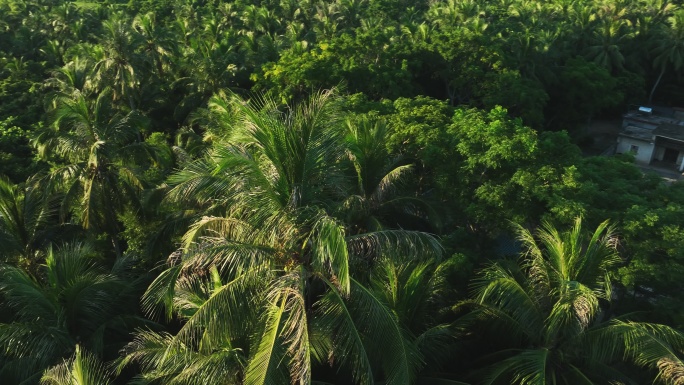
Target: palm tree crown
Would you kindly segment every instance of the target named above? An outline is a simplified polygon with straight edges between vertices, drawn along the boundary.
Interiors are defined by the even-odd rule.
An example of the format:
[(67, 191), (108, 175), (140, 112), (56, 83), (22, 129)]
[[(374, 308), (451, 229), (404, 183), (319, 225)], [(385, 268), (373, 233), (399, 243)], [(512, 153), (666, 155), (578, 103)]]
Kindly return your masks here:
[(624, 361), (659, 370), (659, 377), (676, 384), (677, 372), (684, 367), (678, 356), (684, 346), (684, 335), (666, 326), (628, 321), (611, 317), (608, 307), (612, 298), (609, 271), (621, 261), (616, 251), (616, 237), (613, 228), (604, 222), (591, 234), (583, 232), (581, 220), (577, 219), (572, 230), (561, 233), (548, 223), (535, 235), (520, 227), (519, 233), (525, 252), (519, 263), (499, 262), (483, 270), (474, 285), (474, 299), (461, 305), (473, 309), (459, 321), (487, 334), (493, 333), (497, 336), (499, 348), (483, 361), (483, 384), (599, 384), (612, 382), (635, 383), (625, 372), (616, 369), (615, 364)]
[[(351, 182), (343, 168), (347, 164), (343, 129), (333, 92), (323, 92), (281, 113), (272, 101), (260, 100), (255, 107), (236, 99), (232, 101), (240, 113), (237, 122), (207, 158), (191, 164), (170, 179), (174, 186), (168, 198), (201, 205), (209, 203), (214, 213), (222, 211), (222, 215), (204, 216), (196, 222), (184, 236), (184, 249), (171, 258), (171, 265), (148, 289), (143, 305), (152, 310), (157, 303), (166, 303), (167, 315), (174, 313), (185, 320), (183, 329), (175, 336), (141, 333), (134, 344), (150, 347), (149, 354), (131, 352), (128, 359), (140, 362), (149, 369), (143, 376), (173, 378), (178, 382), (206, 362), (221, 360), (221, 373), (231, 372), (226, 368), (238, 368), (237, 379), (246, 384), (287, 383), (311, 383), (313, 366), (333, 364), (349, 369), (355, 381), (365, 384), (382, 377), (390, 384), (406, 384), (414, 378), (421, 359), (396, 315), (385, 301), (353, 276), (355, 267), (367, 266), (380, 255), (439, 255), (441, 251), (436, 240), (427, 234), (395, 230), (349, 235), (344, 222), (330, 214), (343, 200)], [(173, 362), (186, 362), (174, 368)]]

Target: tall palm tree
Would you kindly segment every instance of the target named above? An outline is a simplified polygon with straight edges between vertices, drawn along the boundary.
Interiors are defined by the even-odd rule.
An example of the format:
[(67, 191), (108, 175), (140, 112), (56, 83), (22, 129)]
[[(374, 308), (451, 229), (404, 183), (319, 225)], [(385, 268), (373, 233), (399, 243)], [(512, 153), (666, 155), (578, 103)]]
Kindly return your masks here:
[(672, 66), (675, 71), (679, 71), (684, 65), (684, 8), (674, 12), (674, 14), (667, 19), (669, 26), (663, 26), (660, 34), (656, 34), (658, 38), (652, 52), (655, 56), (654, 63), (655, 68), (660, 68), (660, 73), (653, 87), (649, 96), (649, 104), (668, 66)]
[(73, 97), (57, 97), (52, 111), (54, 123), (40, 132), (34, 141), (40, 156), (63, 165), (53, 169), (48, 177), (51, 183), (64, 190), (63, 215), (70, 210), (84, 228), (106, 233), (110, 236), (117, 256), (123, 253), (118, 239), (119, 227), (117, 215), (126, 203), (135, 202), (137, 192), (143, 187), (138, 168), (152, 158), (150, 148), (142, 141), (141, 130), (147, 122), (138, 111), (123, 112), (115, 110), (112, 105), (112, 93), (106, 90), (99, 94), (94, 104), (90, 102), (79, 92)]
[(154, 13), (148, 13), (143, 15), (139, 15), (135, 17), (132, 24), (132, 28), (138, 33), (141, 41), (141, 48), (145, 58), (150, 61), (149, 65), (156, 71), (156, 76), (162, 78), (166, 72), (166, 69), (171, 58), (178, 55), (174, 51), (175, 46), (170, 33), (169, 26), (162, 27), (157, 21)]
[[(223, 346), (239, 347), (242, 352), (223, 365), (245, 367), (238, 377), (245, 384), (283, 383), (311, 383), (315, 364), (348, 368), (355, 381), (364, 384), (383, 377), (390, 384), (406, 384), (414, 377), (420, 362), (420, 355), (408, 339), (396, 316), (380, 298), (352, 275), (354, 266), (372, 264), (375, 257), (383, 253), (439, 255), (440, 249), (435, 239), (423, 233), (391, 230), (368, 234), (348, 235), (345, 224), (330, 214), (344, 199), (349, 182), (342, 171), (346, 155), (342, 125), (332, 92), (314, 94), (308, 101), (280, 112), (273, 101), (261, 100), (254, 105), (233, 99), (240, 115), (226, 142), (216, 144), (210, 156), (187, 166), (171, 179), (170, 199), (197, 203), (208, 202), (224, 211), (222, 216), (205, 216), (195, 223), (185, 235), (183, 249), (171, 259), (171, 265), (149, 288), (143, 303), (150, 310), (158, 302), (166, 305), (167, 316), (175, 313), (187, 318), (185, 325), (168, 347), (167, 354), (175, 353), (178, 347), (185, 346), (183, 354), (197, 352), (202, 357), (220, 358), (211, 352)], [(192, 304), (187, 301), (186, 289), (193, 276), (213, 277), (213, 287)], [(138, 336), (141, 345), (161, 337)], [(217, 384), (227, 378), (214, 378)]]
[(125, 100), (132, 110), (136, 108), (135, 92), (139, 86), (140, 81), (137, 69), (139, 58), (135, 51), (138, 45), (138, 35), (134, 34), (134, 30), (121, 15), (111, 18), (103, 23), (105, 33), (101, 43), (104, 48), (102, 59), (96, 63), (94, 68), (101, 89), (109, 88), (113, 89), (113, 97), (115, 101)]
[(629, 21), (621, 18), (614, 19), (604, 16), (594, 30), (590, 42), (590, 46), (586, 48), (588, 58), (612, 72), (615, 72), (623, 69), (625, 59), (622, 51), (623, 47), (626, 43), (633, 35)]
[(482, 384), (578, 384), (635, 383), (626, 372), (615, 367), (615, 363), (626, 362), (660, 371), (658, 377), (668, 383), (680, 382), (684, 363), (680, 358), (684, 343), (684, 334), (664, 325), (628, 321), (619, 317), (613, 318), (608, 307), (612, 298), (609, 271), (621, 262), (616, 250), (617, 239), (613, 228), (604, 221), (591, 235), (583, 230), (581, 220), (577, 219), (573, 228), (565, 232), (560, 232), (547, 223), (535, 235), (520, 227), (519, 236), (525, 252), (518, 263), (502, 261), (485, 268), (474, 283), (474, 299), (458, 306), (470, 308), (470, 312), (459, 321), (470, 332), (490, 336), (496, 349), (480, 360), (482, 367), (479, 378)]

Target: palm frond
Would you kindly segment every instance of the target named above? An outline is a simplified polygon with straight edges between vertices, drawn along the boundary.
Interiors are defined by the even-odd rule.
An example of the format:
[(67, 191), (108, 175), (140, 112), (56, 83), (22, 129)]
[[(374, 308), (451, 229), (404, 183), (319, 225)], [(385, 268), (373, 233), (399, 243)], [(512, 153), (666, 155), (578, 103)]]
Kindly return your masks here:
[(547, 381), (547, 367), (549, 358), (549, 351), (546, 349), (537, 349), (533, 350), (524, 350), (513, 356), (488, 367), (484, 376), (483, 384), (490, 385), (496, 384), (503, 379), (508, 379), (510, 384), (531, 385), (546, 385)]
[(184, 297), (178, 292), (175, 299), (175, 306), (181, 314), (191, 314), (183, 326), (175, 336), (173, 340), (186, 345), (197, 346), (199, 341), (203, 342), (203, 349), (214, 350), (213, 345), (222, 342), (227, 336), (231, 339), (246, 337), (250, 330), (251, 320), (257, 317), (256, 310), (261, 305), (248, 299), (257, 298), (261, 288), (259, 270), (254, 270), (237, 277), (224, 285), (219, 283), (217, 287), (212, 290), (209, 297), (189, 309), (178, 301)]
[[(318, 340), (314, 338), (312, 342), (314, 350), (318, 350), (319, 360), (329, 360), (330, 364), (349, 365), (353, 377), (356, 382), (363, 385), (372, 384), (374, 376), (372, 370), (371, 360), (364, 345), (364, 336), (360, 333), (364, 326), (355, 324), (352, 312), (345, 302), (345, 297), (339, 292), (338, 287), (326, 279), (322, 278), (330, 289), (315, 305), (315, 315), (313, 326), (319, 336)], [(329, 339), (335, 343), (328, 343)]]
[(244, 382), (247, 385), (257, 385), (276, 384), (272, 377), (277, 376), (279, 369), (282, 373), (281, 361), (282, 357), (277, 353), (281, 353), (278, 348), (279, 336), (281, 332), (287, 304), (287, 296), (283, 293), (277, 293), (273, 302), (267, 305), (265, 315), (263, 332), (258, 337), (259, 342), (255, 345), (254, 352), (251, 356), (246, 370)]
[(505, 268), (499, 264), (495, 264), (483, 271), (480, 279), (476, 280), (473, 285), (476, 301), (481, 304), (489, 306), (495, 307), (508, 314), (522, 325), (526, 325), (531, 330), (542, 330), (545, 317), (544, 312), (539, 303), (534, 293), (525, 285), (525, 282), (520, 280), (519, 274), (515, 274), (517, 270), (510, 270)]
[(414, 231), (396, 230), (385, 230), (375, 232), (356, 235), (347, 237), (347, 242), (349, 253), (355, 256), (367, 259), (373, 259), (385, 254), (408, 258), (441, 258), (443, 251), (442, 247), (438, 239), (434, 236), (427, 233)]
[(32, 278), (20, 268), (9, 266), (0, 266), (0, 290), (3, 294), (3, 300), (5, 305), (16, 312), (18, 318), (26, 320), (33, 321), (41, 319), (46, 320), (53, 319), (58, 312), (58, 308), (57, 299), (54, 294), (44, 290), (39, 283)]
[(326, 215), (322, 215), (316, 221), (307, 243), (310, 243), (313, 251), (313, 265), (320, 273), (327, 270), (343, 295), (348, 295), (350, 288), (349, 257), (344, 232), (344, 226)]
[(101, 385), (107, 385), (111, 383), (110, 377), (103, 364), (98, 361), (94, 356), (87, 352), (82, 352), (80, 347), (77, 344), (74, 356), (68, 361), (46, 370), (41, 379), (41, 384), (46, 385), (80, 385), (84, 384)]
[(633, 360), (637, 365), (657, 368), (659, 372), (658, 378), (668, 384), (681, 384), (684, 380), (684, 361), (678, 356), (684, 347), (684, 333), (665, 325), (631, 322), (624, 323), (615, 321), (616, 326), (626, 330), (623, 335), (625, 346), (625, 355)]
[(362, 332), (368, 342), (368, 348), (372, 349), (373, 357), (380, 357), (384, 371), (386, 383), (390, 385), (411, 383), (414, 379), (417, 369), (422, 363), (422, 358), (414, 346), (410, 343), (395, 314), (368, 289), (352, 278), (351, 283), (351, 296), (353, 307), (353, 314), (356, 325), (361, 325)]
[(173, 314), (173, 301), (176, 282), (181, 273), (182, 265), (177, 265), (169, 268), (158, 275), (144, 294), (141, 301), (142, 308), (145, 313), (150, 316), (159, 316), (159, 305), (163, 305), (166, 319), (170, 319)]

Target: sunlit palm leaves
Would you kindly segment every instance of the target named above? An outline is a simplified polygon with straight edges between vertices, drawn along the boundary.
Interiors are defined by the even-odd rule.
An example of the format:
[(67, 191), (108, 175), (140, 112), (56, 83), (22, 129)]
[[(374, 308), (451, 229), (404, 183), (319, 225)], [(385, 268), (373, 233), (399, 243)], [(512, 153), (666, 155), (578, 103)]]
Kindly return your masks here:
[(462, 320), (462, 324), (500, 338), (497, 344), (500, 348), (483, 361), (490, 362), (480, 373), (482, 383), (489, 384), (600, 384), (614, 381), (631, 383), (629, 377), (613, 366), (616, 362), (625, 361), (660, 370), (660, 378), (675, 383), (683, 366), (679, 357), (684, 341), (684, 335), (667, 326), (610, 319), (605, 307), (612, 299), (608, 271), (620, 262), (616, 249), (616, 237), (613, 229), (604, 222), (592, 233), (585, 233), (578, 218), (572, 230), (561, 232), (547, 224), (535, 234), (523, 229), (518, 232), (526, 253), (519, 263), (499, 262), (483, 270), (473, 287), (475, 299), (463, 305), (473, 309)]
[(400, 227), (416, 229), (438, 227), (437, 215), (426, 201), (415, 195), (410, 195), (410, 188), (407, 192), (406, 186), (415, 165), (401, 158), (392, 159), (385, 145), (385, 141), (389, 134), (385, 121), (365, 117), (345, 122), (346, 134), (345, 138), (348, 155), (354, 172), (355, 185), (351, 195), (346, 200), (343, 207), (346, 222), (350, 225), (352, 231), (361, 232), (381, 230), (386, 227)]
[(61, 364), (46, 370), (41, 379), (41, 385), (109, 385), (111, 381), (105, 367), (96, 357), (89, 353), (84, 351), (77, 345), (75, 352), (73, 357)]
[[(150, 286), (143, 304), (152, 311), (157, 303), (167, 305), (167, 315), (174, 314), (186, 320), (183, 329), (170, 339), (167, 355), (200, 353), (207, 344), (218, 344), (202, 353), (215, 358), (220, 346), (232, 346), (240, 351), (228, 365), (241, 369), (246, 384), (284, 383), (311, 383), (314, 363), (350, 368), (357, 383), (372, 383), (374, 378), (383, 378), (390, 384), (404, 384), (413, 379), (422, 358), (401, 321), (381, 297), (352, 277), (354, 266), (369, 266), (382, 255), (439, 256), (440, 249), (435, 239), (425, 234), (393, 230), (348, 236), (345, 223), (329, 215), (344, 200), (354, 179), (346, 177), (349, 153), (345, 144), (343, 127), (332, 92), (322, 92), (282, 113), (271, 100), (259, 100), (255, 106), (234, 98), (232, 102), (239, 114), (224, 139), (216, 141), (208, 157), (189, 165), (173, 177), (169, 199), (201, 205), (207, 201), (225, 216), (205, 216), (196, 222), (185, 235), (183, 250), (170, 260), (171, 266)], [(152, 375), (167, 365), (167, 361), (156, 361), (143, 376)], [(173, 371), (173, 378), (179, 379), (189, 366)], [(129, 360), (152, 360), (131, 352)], [(172, 349), (182, 348), (184, 353)]]

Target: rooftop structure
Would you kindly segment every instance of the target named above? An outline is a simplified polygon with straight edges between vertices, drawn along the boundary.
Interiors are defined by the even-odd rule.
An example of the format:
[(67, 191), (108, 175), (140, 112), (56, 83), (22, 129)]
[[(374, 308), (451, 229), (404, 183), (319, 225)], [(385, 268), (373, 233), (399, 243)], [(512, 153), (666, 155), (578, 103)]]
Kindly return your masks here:
[(623, 116), (622, 130), (618, 136), (616, 152), (633, 154), (637, 163), (675, 169), (680, 172), (684, 171), (684, 109), (678, 108), (642, 107), (631, 110)]

